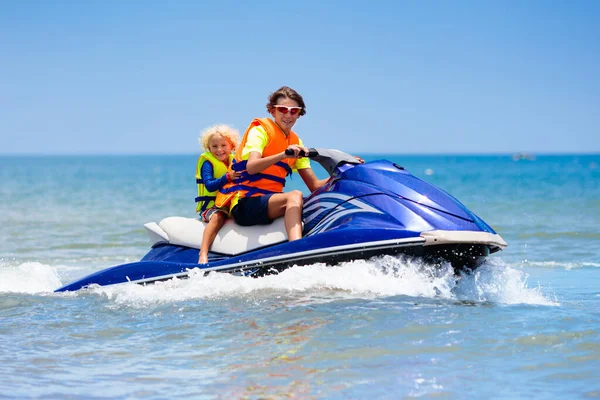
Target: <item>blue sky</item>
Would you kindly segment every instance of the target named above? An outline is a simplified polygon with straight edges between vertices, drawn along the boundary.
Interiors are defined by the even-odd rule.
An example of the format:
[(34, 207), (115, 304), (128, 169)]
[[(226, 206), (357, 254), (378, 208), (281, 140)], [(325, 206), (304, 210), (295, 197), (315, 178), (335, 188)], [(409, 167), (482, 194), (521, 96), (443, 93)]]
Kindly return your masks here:
[(433, 153), (600, 152), (600, 1), (508, 1), (245, 1), (60, 1), (0, 0), (0, 154), (70, 154), (199, 153), (198, 134), (205, 126), (227, 122), (243, 132), (252, 118), (266, 116), (265, 105), (269, 93), (286, 84), (300, 91), (307, 104), (307, 113), (294, 128), (308, 146), (337, 148), (358, 154), (375, 153), (428, 154)]

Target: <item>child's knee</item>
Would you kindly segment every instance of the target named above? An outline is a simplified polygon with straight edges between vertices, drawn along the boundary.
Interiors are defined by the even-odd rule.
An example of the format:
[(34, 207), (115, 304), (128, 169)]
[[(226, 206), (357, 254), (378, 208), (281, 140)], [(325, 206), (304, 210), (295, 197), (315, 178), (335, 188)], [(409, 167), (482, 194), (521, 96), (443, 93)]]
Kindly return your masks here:
[(210, 225), (211, 225), (218, 228), (218, 227), (222, 226), (225, 221), (226, 217), (224, 213), (220, 212), (215, 212), (210, 218), (209, 226)]
[(302, 192), (298, 190), (294, 190), (294, 191), (289, 192), (289, 204), (291, 205), (298, 206), (302, 207), (303, 203), (303, 197)]
[(227, 217), (227, 216), (225, 213), (221, 212), (216, 212), (213, 217), (219, 225), (221, 225), (226, 221)]

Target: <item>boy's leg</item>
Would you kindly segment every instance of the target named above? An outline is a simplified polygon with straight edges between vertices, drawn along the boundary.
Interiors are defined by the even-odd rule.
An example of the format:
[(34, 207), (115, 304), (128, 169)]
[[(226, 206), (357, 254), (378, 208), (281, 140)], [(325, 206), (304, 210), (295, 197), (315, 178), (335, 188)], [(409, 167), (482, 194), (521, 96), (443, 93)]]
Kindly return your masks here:
[(209, 249), (213, 242), (219, 230), (223, 225), (227, 219), (227, 215), (223, 212), (214, 212), (210, 219), (210, 220), (203, 233), (201, 248), (199, 254), (199, 258), (198, 263), (203, 264), (208, 262), (208, 253)]
[(271, 221), (279, 217), (284, 216), (285, 227), (288, 235), (288, 240), (291, 241), (302, 238), (302, 217), (303, 199), (302, 192), (298, 190), (295, 190), (290, 192), (274, 194), (268, 199), (268, 216)]

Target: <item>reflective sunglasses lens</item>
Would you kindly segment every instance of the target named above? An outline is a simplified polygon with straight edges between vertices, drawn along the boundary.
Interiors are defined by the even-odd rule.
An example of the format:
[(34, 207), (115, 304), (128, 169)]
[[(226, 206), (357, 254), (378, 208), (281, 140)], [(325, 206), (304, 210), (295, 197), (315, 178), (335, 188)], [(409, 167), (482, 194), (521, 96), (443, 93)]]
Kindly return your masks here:
[(290, 111), (291, 115), (295, 115), (299, 113), (300, 112), (300, 108), (291, 108)]
[(287, 107), (277, 106), (279, 107), (275, 107), (277, 111), (281, 112), (279, 113), (287, 114), (288, 110), (288, 108)]

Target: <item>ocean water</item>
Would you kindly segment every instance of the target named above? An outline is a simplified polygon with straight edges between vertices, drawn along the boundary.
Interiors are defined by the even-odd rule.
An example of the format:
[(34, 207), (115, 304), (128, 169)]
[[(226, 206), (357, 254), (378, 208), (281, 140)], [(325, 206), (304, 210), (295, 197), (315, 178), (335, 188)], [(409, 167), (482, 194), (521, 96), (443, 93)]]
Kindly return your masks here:
[[(504, 251), (494, 255), (474, 274), (456, 280), (449, 269), (435, 269), (417, 260), (386, 256), (329, 267), (319, 264), (291, 268), (278, 275), (257, 279), (214, 274), (144, 286), (124, 285), (57, 294), (52, 291), (73, 280), (107, 267), (140, 259), (149, 248), (143, 224), (174, 215), (194, 217), (194, 155), (160, 156), (0, 156), (0, 399), (54, 398), (58, 399), (145, 398), (249, 399), (278, 398), (326, 399), (473, 398), (516, 399), (600, 398), (600, 155), (539, 155), (533, 160), (513, 160), (511, 155), (479, 156), (365, 155), (366, 160), (386, 158), (402, 165), (412, 173), (450, 192), (489, 224), (510, 244)], [(286, 189), (303, 188), (300, 177), (295, 176)]]

